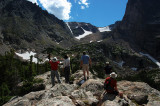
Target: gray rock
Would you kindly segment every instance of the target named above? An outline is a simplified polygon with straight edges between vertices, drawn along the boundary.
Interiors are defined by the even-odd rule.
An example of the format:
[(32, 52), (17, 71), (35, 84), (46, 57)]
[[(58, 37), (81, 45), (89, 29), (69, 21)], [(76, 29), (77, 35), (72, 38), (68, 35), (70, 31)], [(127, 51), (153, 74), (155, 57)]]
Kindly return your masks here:
[[(57, 84), (53, 87), (48, 87), (47, 89), (39, 91), (33, 92), (31, 92), (21, 97), (12, 98), (8, 103), (4, 104), (4, 106), (54, 106), (52, 105), (57, 106), (57, 105), (62, 106), (137, 106), (137, 104), (142, 105), (144, 104), (148, 106), (159, 106), (160, 102), (160, 92), (155, 89), (151, 88), (148, 84), (141, 82), (120, 81), (118, 83), (118, 88), (120, 92), (123, 92), (124, 96), (124, 98), (119, 98), (118, 96), (111, 94), (104, 94), (103, 85), (104, 79), (100, 79), (96, 78), (97, 79), (90, 79), (88, 80), (80, 86), (74, 83), (75, 84), (66, 84), (62, 82), (62, 84)], [(46, 86), (52, 86), (48, 82), (49, 79), (45, 79), (44, 83), (48, 85)], [(47, 75), (47, 73), (43, 75), (45, 76), (41, 76), (41, 78), (49, 78), (49, 72)], [(81, 73), (82, 72), (78, 72), (73, 75), (80, 77), (84, 77), (80, 75), (78, 76), (77, 73)]]
[(135, 101), (136, 103), (140, 105), (145, 104), (149, 103), (148, 102), (148, 95), (142, 94), (131, 94), (133, 95), (128, 95), (128, 98)]
[[(94, 105), (94, 104), (97, 105), (98, 104), (98, 100), (96, 99), (96, 97), (93, 96), (93, 94), (90, 91), (86, 92), (85, 90), (81, 89), (80, 90), (75, 90), (74, 92), (73, 91), (71, 95), (75, 99), (79, 101), (79, 103), (76, 104), (88, 104), (88, 105)], [(80, 102), (81, 101), (81, 102)], [(82, 102), (83, 102), (83, 103)]]
[(81, 85), (81, 88), (87, 91), (89, 91), (93, 93), (93, 95), (101, 95), (101, 94), (103, 91), (103, 83), (99, 80), (90, 79), (86, 81), (86, 82)]
[(7, 103), (2, 106), (31, 106), (31, 102), (27, 99), (25, 99), (20, 97)]
[(70, 98), (66, 96), (60, 96), (56, 97), (48, 99), (44, 99), (36, 104), (39, 106), (75, 106)]

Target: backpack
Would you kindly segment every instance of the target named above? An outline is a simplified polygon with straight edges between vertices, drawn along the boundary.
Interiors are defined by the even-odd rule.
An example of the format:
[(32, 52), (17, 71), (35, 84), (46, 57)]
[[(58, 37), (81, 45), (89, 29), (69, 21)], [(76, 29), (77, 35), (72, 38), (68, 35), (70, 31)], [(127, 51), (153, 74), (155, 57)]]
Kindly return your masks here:
[(85, 82), (84, 78), (82, 81), (81, 79), (78, 83), (79, 87), (80, 86)]
[(114, 88), (110, 86), (112, 85), (110, 84), (111, 82), (111, 78), (109, 79), (108, 80), (104, 82), (104, 89), (107, 90), (114, 91)]

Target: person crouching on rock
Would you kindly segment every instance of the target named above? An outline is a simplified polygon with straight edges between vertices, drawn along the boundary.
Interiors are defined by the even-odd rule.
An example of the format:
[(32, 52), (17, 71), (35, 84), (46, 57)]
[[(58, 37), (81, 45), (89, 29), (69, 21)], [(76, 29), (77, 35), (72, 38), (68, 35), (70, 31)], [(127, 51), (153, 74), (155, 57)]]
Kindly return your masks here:
[(117, 74), (114, 72), (113, 71), (110, 75), (110, 77), (107, 77), (105, 80), (104, 84), (105, 94), (107, 92), (108, 94), (112, 94), (119, 95), (122, 99), (123, 97), (123, 93), (120, 93), (117, 88), (117, 82), (115, 78), (117, 77)]
[(51, 66), (51, 76), (52, 88), (55, 84), (55, 75), (59, 83), (61, 83), (60, 78), (58, 72), (58, 64), (60, 63), (57, 59), (55, 56), (51, 61), (49, 57), (49, 62)]
[(65, 77), (65, 83), (70, 83), (69, 79), (70, 75), (70, 59), (66, 54), (64, 57), (65, 60), (63, 61), (63, 65)]

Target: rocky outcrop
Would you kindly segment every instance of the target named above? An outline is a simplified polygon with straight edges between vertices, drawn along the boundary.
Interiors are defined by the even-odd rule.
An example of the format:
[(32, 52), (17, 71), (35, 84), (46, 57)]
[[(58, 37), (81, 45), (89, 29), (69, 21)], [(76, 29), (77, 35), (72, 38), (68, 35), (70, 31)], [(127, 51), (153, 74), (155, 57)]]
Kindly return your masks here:
[[(129, 106), (143, 105), (152, 106), (158, 106), (160, 103), (160, 92), (155, 89), (151, 88), (148, 84), (141, 82), (120, 81), (118, 83), (118, 89), (122, 92), (124, 93), (124, 98), (119, 98), (119, 97), (112, 94), (108, 94), (103, 92), (103, 85), (104, 79), (100, 79), (95, 77), (91, 77), (93, 76), (90, 72), (91, 78), (84, 83), (80, 86), (78, 86), (74, 81), (74, 84), (64, 84), (66, 83), (58, 84), (58, 83), (53, 87), (51, 87), (49, 72), (46, 73), (42, 75), (36, 77), (44, 79), (44, 84), (46, 84), (46, 86), (45, 90), (43, 90), (35, 92), (31, 92), (27, 94), (22, 97), (15, 97), (11, 99), (8, 103), (4, 104), (4, 106), (13, 106), (11, 105), (17, 106), (21, 105), (22, 106), (34, 106), (32, 105), (39, 106), (60, 106), (58, 105), (65, 106)], [(83, 74), (81, 69), (74, 74), (72, 75), (75, 77), (79, 78), (84, 75)], [(61, 78), (62, 82), (63, 82), (64, 78)]]
[(160, 6), (157, 4), (160, 4), (160, 1), (156, 0), (151, 0), (153, 1), (147, 0), (128, 0), (128, 1), (125, 14), (122, 21), (119, 24), (113, 32), (113, 37), (115, 40), (118, 39), (122, 39), (126, 41), (127, 42), (129, 42), (132, 48), (137, 49), (142, 51), (142, 50), (150, 54), (156, 58), (160, 60), (160, 29), (160, 16), (159, 12), (160, 10)]

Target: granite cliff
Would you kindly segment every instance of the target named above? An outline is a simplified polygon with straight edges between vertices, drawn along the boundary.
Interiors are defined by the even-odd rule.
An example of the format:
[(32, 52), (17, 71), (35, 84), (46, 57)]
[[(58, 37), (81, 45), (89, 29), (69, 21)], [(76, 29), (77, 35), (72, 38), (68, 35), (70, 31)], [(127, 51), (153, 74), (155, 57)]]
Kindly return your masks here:
[(160, 12), (160, 5), (159, 7), (160, 1), (158, 0), (128, 0), (128, 1), (125, 14), (122, 21), (119, 24), (113, 32), (113, 36), (114, 40), (118, 39), (122, 39), (126, 41), (127, 42), (129, 42), (130, 46), (136, 50), (141, 51), (148, 53), (157, 59), (160, 60), (160, 20), (160, 15), (159, 10)]

